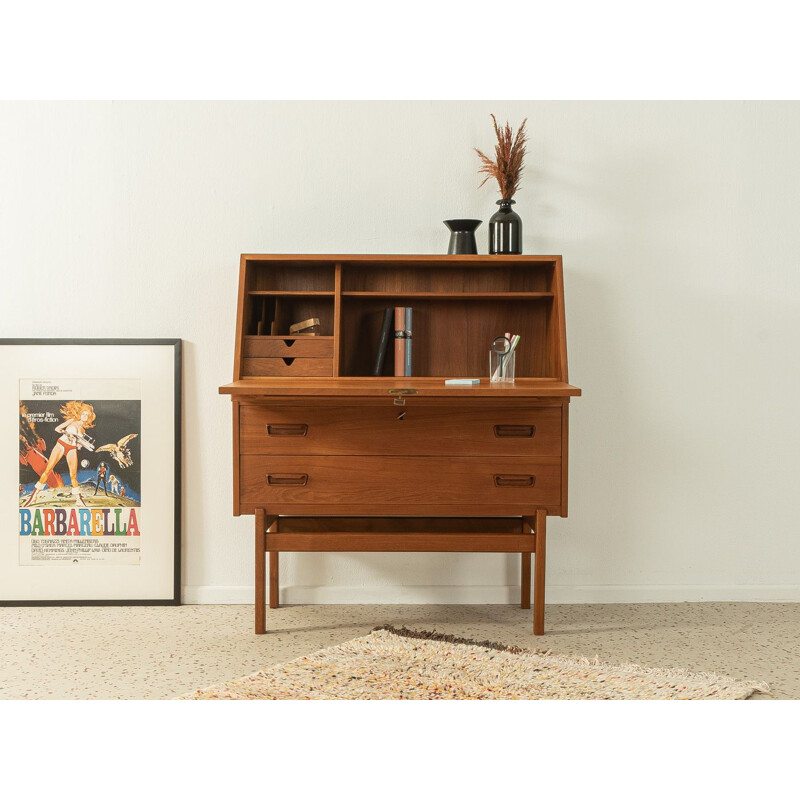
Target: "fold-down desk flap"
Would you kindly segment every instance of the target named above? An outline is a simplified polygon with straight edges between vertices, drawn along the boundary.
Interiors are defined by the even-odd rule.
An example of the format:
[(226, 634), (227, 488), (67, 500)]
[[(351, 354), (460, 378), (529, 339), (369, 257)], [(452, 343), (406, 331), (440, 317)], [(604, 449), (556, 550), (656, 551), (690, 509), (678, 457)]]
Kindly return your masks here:
[(477, 385), (469, 386), (445, 385), (445, 378), (353, 377), (316, 379), (312, 378), (286, 378), (273, 377), (243, 379), (221, 386), (219, 392), (237, 398), (264, 396), (308, 397), (313, 396), (346, 397), (373, 397), (398, 395), (445, 398), (451, 397), (488, 398), (568, 398), (582, 395), (579, 388), (558, 380), (545, 378), (519, 378), (512, 384), (492, 384), (487, 377)]

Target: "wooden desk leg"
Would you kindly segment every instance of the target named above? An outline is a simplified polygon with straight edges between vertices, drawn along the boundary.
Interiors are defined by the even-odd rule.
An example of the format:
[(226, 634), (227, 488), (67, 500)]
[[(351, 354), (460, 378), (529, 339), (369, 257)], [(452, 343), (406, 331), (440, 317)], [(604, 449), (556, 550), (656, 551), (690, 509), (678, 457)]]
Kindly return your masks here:
[(545, 587), (546, 537), (546, 511), (542, 509), (537, 509), (535, 515), (535, 555), (534, 570), (533, 631), (534, 635), (544, 635)]
[[(279, 552), (275, 551), (269, 551), (269, 605), (271, 609), (275, 609), (279, 607)], [(269, 530), (277, 532), (279, 527), (279, 520), (276, 518)]]
[(256, 509), (255, 516), (255, 599), (254, 603), (255, 611), (255, 634), (264, 634), (266, 630), (266, 513), (264, 509)]
[[(521, 555), (521, 609), (531, 609), (531, 562), (532, 554), (524, 551)], [(529, 533), (533, 536), (533, 518), (529, 517), (523, 517), (523, 531)]]
[(531, 564), (532, 554), (524, 551), (521, 555), (521, 609), (531, 609)]

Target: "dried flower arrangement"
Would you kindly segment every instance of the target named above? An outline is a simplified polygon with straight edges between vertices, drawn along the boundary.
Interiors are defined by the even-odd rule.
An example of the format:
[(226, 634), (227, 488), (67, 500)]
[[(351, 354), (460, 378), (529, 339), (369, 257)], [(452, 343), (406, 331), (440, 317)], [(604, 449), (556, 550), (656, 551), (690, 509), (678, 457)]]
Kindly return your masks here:
[(495, 160), (491, 159), (478, 149), (474, 148), (481, 160), (482, 164), (478, 171), (486, 175), (479, 188), (483, 186), (490, 178), (495, 178), (498, 182), (501, 198), (505, 200), (510, 200), (519, 188), (527, 137), (525, 129), (527, 118), (522, 122), (515, 137), (508, 121), (503, 129), (498, 126), (495, 116), (491, 113), (497, 140), (495, 147)]

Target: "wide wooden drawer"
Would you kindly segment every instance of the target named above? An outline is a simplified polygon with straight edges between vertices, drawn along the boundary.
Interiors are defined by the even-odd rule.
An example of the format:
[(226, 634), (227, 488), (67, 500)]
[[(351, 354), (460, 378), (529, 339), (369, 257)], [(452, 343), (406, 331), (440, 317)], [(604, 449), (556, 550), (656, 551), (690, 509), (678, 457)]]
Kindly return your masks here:
[(390, 507), (396, 512), (412, 515), (417, 507), (428, 509), (435, 507), (457, 511), (459, 507), (482, 508), (484, 514), (510, 512), (523, 508), (530, 512), (536, 507), (559, 507), (561, 491), (561, 468), (558, 459), (502, 458), (372, 456), (352, 457), (324, 456), (240, 456), (240, 499), (244, 508), (262, 506), (277, 512), (295, 505), (304, 509), (339, 508), (341, 513), (360, 507), (363, 513), (385, 510)]
[(385, 455), (542, 456), (561, 457), (561, 407), (528, 408), (435, 406), (414, 401), (403, 407), (394, 406), (388, 398), (382, 404), (373, 406), (321, 405), (314, 407), (275, 407), (243, 404), (240, 408), (240, 454), (327, 455), (372, 454)]

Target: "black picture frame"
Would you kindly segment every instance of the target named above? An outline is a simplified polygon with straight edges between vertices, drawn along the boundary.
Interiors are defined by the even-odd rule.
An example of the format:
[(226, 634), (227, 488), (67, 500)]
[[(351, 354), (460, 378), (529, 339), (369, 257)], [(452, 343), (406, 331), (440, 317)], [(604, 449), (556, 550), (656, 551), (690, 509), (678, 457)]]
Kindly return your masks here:
[[(158, 463), (160, 451), (164, 460), (172, 459), (171, 492), (159, 483), (158, 496), (164, 512), (171, 504), (170, 525), (151, 512), (151, 537), (158, 536), (158, 551), (146, 566), (141, 558), (137, 565), (98, 564), (84, 565), (82, 577), (75, 563), (9, 564), (8, 537), (13, 535), (16, 541), (16, 552), (20, 553), (20, 523), (15, 530), (8, 530), (3, 484), (11, 474), (6, 462), (13, 454), (0, 452), (0, 482), (0, 535), (6, 542), (0, 546), (0, 606), (90, 606), (181, 605), (182, 475), (182, 340), (167, 338), (130, 339), (108, 338), (97, 339), (75, 338), (7, 338), (0, 340), (0, 441), (10, 442), (10, 431), (6, 429), (14, 381), (17, 387), (16, 399), (20, 398), (22, 383), (46, 378), (61, 380), (70, 378), (71, 371), (79, 373), (74, 382), (86, 385), (123, 384), (117, 365), (104, 376), (102, 363), (108, 359), (93, 359), (99, 363), (89, 379), (82, 356), (93, 355), (98, 351), (79, 352), (84, 348), (109, 347), (123, 350), (109, 350), (107, 354), (130, 355), (146, 367), (148, 355), (152, 357), (153, 374), (135, 375), (126, 382), (132, 385), (138, 381), (141, 387), (140, 410), (141, 419), (150, 418), (161, 429), (172, 430), (170, 442), (147, 442), (150, 453), (141, 465), (141, 473)], [(121, 570), (120, 591), (130, 588), (130, 596), (105, 596), (102, 585), (82, 593), (76, 580), (91, 581), (92, 574), (103, 575), (103, 570)], [(63, 583), (63, 596), (52, 597), (54, 589), (42, 590), (43, 596), (37, 596), (36, 583), (53, 575)], [(8, 367), (21, 364), (35, 352), (34, 367), (24, 375)], [(171, 399), (171, 412), (155, 407), (168, 395)], [(56, 369), (47, 369), (48, 364), (64, 364)], [(168, 374), (171, 378), (171, 388), (165, 386)], [(106, 584), (111, 580), (108, 574), (102, 577)], [(169, 553), (172, 563), (165, 562)]]

